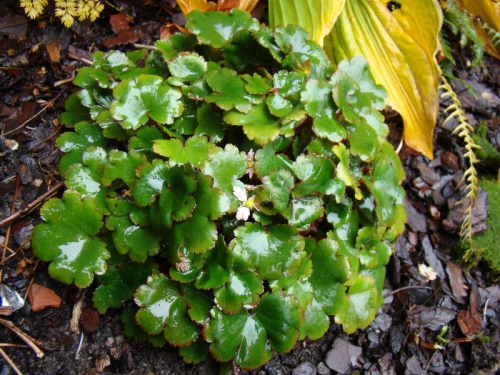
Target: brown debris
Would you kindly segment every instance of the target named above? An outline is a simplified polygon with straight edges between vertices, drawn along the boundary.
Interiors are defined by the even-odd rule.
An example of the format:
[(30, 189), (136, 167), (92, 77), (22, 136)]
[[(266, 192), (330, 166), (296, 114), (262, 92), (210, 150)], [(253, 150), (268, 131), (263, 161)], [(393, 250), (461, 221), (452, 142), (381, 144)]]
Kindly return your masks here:
[(59, 307), (62, 301), (60, 297), (52, 290), (39, 284), (33, 283), (29, 289), (28, 293), (28, 297), (31, 305), (31, 309), (36, 312), (44, 309), (48, 307)]
[(458, 299), (459, 301), (463, 301), (463, 297), (467, 297), (467, 288), (465, 284), (465, 280), (464, 280), (462, 271), (453, 261), (447, 261), (446, 271), (450, 279), (450, 283), (453, 293), (454, 297)]
[(83, 308), (82, 311), (80, 319), (80, 323), (86, 332), (93, 332), (97, 330), (101, 325), (101, 323), (99, 315), (96, 310), (89, 308)]
[(122, 12), (123, 13), (115, 14), (110, 16), (110, 24), (115, 34), (119, 34), (123, 31), (129, 30), (131, 28), (129, 24), (130, 24), (130, 21), (126, 14)]
[(61, 58), (60, 52), (61, 48), (61, 47), (58, 43), (54, 42), (53, 43), (49, 43), (45, 46), (51, 61), (54, 62), (59, 63)]

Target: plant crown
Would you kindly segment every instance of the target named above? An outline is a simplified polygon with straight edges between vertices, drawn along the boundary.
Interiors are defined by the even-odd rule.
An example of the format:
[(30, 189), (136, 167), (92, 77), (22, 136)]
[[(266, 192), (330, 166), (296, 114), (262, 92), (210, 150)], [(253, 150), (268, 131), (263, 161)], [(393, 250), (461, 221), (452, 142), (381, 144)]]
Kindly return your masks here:
[(323, 50), (296, 26), (279, 27), (272, 31), (236, 8), (229, 13), (194, 11), (187, 16), (189, 34), (176, 34), (167, 41), (157, 41), (155, 51), (94, 53), (92, 66), (80, 69), (73, 83), (82, 88), (68, 99), (60, 121), (74, 130), (63, 134), (56, 143), (64, 153), (59, 166), (68, 188), (62, 197), (49, 200), (40, 211), (45, 222), (34, 229), (33, 250), (41, 260), (50, 261), (49, 272), (56, 280), (83, 288), (99, 281), (92, 300), (100, 313), (126, 306), (122, 317), (127, 335), (161, 346), (166, 341), (177, 347), (188, 362), (198, 363), (210, 352), (219, 361), (235, 360), (242, 368), (258, 368), (271, 358), (272, 351), (287, 352), (302, 338), (318, 339), (328, 330), (330, 314), (349, 333), (369, 325), (381, 305), (385, 268), (392, 251), (389, 244), (404, 227), (403, 189), (399, 186), (404, 176), (400, 160), (386, 138), (388, 129), (380, 112), (385, 106), (386, 91), (375, 83), (363, 57), (340, 63), (335, 73)]

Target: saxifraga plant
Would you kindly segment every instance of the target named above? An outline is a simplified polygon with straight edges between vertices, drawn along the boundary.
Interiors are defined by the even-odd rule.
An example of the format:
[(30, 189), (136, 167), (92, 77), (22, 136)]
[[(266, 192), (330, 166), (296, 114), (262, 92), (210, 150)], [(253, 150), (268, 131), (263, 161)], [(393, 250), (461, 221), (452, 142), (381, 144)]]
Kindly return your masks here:
[(375, 83), (364, 58), (342, 62), (335, 73), (322, 49), (295, 25), (272, 31), (236, 8), (229, 13), (195, 11), (187, 16), (189, 34), (176, 34), (168, 41), (158, 41), (153, 51), (95, 53), (93, 66), (80, 69), (74, 83), (82, 89), (69, 98), (61, 121), (75, 130), (62, 134), (57, 143), (64, 153), (59, 166), (68, 188), (62, 197), (49, 200), (40, 211), (45, 222), (34, 228), (33, 249), (38, 258), (50, 262), (49, 272), (56, 280), (83, 288), (98, 280), (92, 301), (100, 313), (126, 306), (122, 317), (127, 335), (161, 346), (166, 341), (176, 346), (187, 362), (200, 363), (209, 352), (220, 362), (232, 361), (247, 369), (259, 367), (271, 359), (272, 351), (289, 352), (300, 338), (319, 339), (328, 330), (330, 314), (349, 334), (368, 325), (383, 302), (382, 293), (386, 265), (392, 252), (389, 245), (404, 228), (403, 190), (400, 184), (405, 175), (397, 155), (386, 139), (388, 129), (380, 112), (385, 105), (386, 92)]

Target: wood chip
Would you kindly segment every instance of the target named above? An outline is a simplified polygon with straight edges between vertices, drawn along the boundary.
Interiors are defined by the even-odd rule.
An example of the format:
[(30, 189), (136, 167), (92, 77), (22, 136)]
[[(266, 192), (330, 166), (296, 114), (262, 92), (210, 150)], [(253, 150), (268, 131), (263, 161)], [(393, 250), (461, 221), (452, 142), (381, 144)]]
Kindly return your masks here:
[(30, 288), (28, 293), (28, 297), (31, 305), (31, 309), (36, 312), (44, 309), (48, 307), (59, 307), (62, 301), (60, 297), (52, 290), (48, 288), (35, 283), (33, 283)]
[(55, 42), (51, 43), (49, 43), (46, 45), (46, 49), (50, 59), (53, 62), (59, 63), (60, 61), (61, 56), (60, 55), (60, 50), (61, 48), (59, 44)]

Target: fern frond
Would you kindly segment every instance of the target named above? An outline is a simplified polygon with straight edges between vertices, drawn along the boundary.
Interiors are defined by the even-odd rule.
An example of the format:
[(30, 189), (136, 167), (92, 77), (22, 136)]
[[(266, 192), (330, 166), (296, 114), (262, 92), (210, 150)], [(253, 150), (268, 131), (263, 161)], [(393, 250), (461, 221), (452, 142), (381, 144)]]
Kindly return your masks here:
[[(456, 117), (458, 121), (457, 127), (453, 130), (453, 134), (456, 134), (463, 139), (465, 147), (464, 157), (468, 162), (468, 167), (462, 178), (461, 184), (463, 184), (465, 192), (465, 199), (468, 199), (468, 204), (464, 214), (464, 219), (461, 226), (460, 237), (469, 242), (469, 250), (464, 254), (467, 261), (472, 255), (472, 211), (476, 201), (479, 183), (475, 166), (478, 161), (475, 153), (475, 149), (482, 149), (477, 145), (472, 137), (475, 129), (470, 125), (462, 108), (459, 98), (443, 75), (440, 89), (444, 91), (441, 97), (450, 99), (451, 103), (444, 111), (447, 115), (444, 123)], [(462, 201), (456, 203), (459, 205)]]
[(485, 30), (492, 43), (494, 47), (497, 47), (500, 43), (500, 31), (496, 30), (485, 22), (483, 22), (479, 17), (475, 19), (480, 23), (481, 27)]
[(33, 19), (39, 16), (43, 11), (48, 2), (47, 0), (21, 0), (20, 3), (21, 7), (23, 7), (28, 17)]

